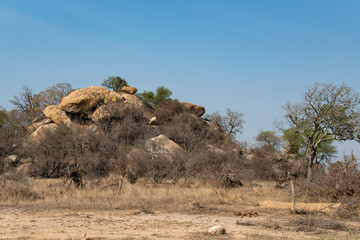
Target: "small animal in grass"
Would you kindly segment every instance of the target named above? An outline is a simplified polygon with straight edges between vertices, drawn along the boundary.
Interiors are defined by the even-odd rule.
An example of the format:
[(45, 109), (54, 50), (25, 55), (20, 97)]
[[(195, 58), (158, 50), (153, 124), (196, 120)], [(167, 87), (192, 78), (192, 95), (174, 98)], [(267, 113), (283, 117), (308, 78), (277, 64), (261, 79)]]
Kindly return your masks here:
[(246, 217), (256, 217), (261, 216), (255, 211), (249, 211), (245, 212), (237, 211), (239, 212), (235, 212), (234, 215), (236, 216), (240, 216), (241, 218)]

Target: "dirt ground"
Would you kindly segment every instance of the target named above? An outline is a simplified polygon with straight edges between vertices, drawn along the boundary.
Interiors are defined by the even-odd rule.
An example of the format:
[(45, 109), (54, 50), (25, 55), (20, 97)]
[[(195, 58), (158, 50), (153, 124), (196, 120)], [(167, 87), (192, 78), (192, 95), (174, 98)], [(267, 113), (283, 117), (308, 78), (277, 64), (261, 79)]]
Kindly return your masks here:
[[(160, 212), (148, 212), (133, 210), (85, 210), (78, 211), (70, 210), (46, 210), (23, 207), (0, 207), (0, 239), (81, 239), (85, 238), (98, 239), (224, 239), (360, 239), (360, 234), (355, 232), (360, 226), (358, 222), (347, 222), (347, 226), (350, 226), (352, 230), (319, 228), (315, 226), (311, 227), (305, 227), (300, 224), (291, 224), (291, 220), (300, 216), (288, 214), (289, 204), (271, 202), (267, 201), (260, 204), (257, 209), (260, 216), (256, 217), (241, 217), (228, 213), (219, 213), (213, 212), (184, 214)], [(226, 234), (219, 236), (212, 236), (206, 231), (214, 225), (220, 225), (226, 228)], [(277, 208), (279, 212), (273, 210)]]

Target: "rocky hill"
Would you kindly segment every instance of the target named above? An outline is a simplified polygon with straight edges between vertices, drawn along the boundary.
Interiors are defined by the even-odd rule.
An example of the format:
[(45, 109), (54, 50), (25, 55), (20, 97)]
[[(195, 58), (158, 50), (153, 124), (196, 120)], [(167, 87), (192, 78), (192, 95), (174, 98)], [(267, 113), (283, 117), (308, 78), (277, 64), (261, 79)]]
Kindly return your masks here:
[(27, 162), (27, 170), (32, 176), (52, 177), (66, 175), (66, 168), (81, 168), (84, 172), (101, 175), (117, 170), (131, 182), (135, 182), (138, 177), (149, 176), (156, 181), (166, 178), (177, 179), (181, 177), (194, 176), (204, 174), (218, 176), (234, 171), (233, 165), (239, 158), (239, 151), (231, 136), (224, 134), (219, 126), (213, 122), (202, 117), (205, 112), (205, 107), (194, 104), (172, 100), (165, 102), (154, 108), (144, 104), (140, 98), (134, 95), (138, 89), (131, 87), (124, 87), (122, 92), (118, 93), (102, 87), (94, 86), (75, 90), (62, 99), (60, 104), (47, 106), (43, 111), (44, 118), (32, 123), (28, 128), (30, 135), (25, 141), (22, 155), (26, 156)]

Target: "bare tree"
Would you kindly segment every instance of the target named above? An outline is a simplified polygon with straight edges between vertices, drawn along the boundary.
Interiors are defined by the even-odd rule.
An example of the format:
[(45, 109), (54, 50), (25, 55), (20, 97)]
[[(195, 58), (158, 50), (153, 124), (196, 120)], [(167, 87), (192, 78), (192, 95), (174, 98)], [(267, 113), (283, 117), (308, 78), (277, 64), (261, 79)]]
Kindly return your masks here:
[(72, 87), (71, 84), (67, 83), (59, 83), (47, 89), (42, 91), (39, 93), (40, 103), (41, 109), (43, 109), (50, 105), (56, 105), (60, 104), (61, 100), (66, 96), (72, 91)]
[(223, 116), (218, 112), (212, 113), (214, 114), (207, 115), (207, 119), (208, 118), (214, 122), (227, 134), (231, 134), (242, 133), (243, 126), (244, 122), (243, 117), (244, 115), (241, 113), (232, 111), (230, 110), (232, 109), (228, 108), (226, 110), (226, 114), (227, 115)]
[(39, 94), (35, 94), (31, 89), (29, 86), (23, 86), (23, 91), (19, 93), (19, 95), (13, 97), (13, 99), (9, 101), (16, 106), (15, 107), (19, 111), (23, 114), (24, 120), (28, 125), (34, 120), (35, 120), (42, 115), (41, 109), (40, 106), (40, 98)]

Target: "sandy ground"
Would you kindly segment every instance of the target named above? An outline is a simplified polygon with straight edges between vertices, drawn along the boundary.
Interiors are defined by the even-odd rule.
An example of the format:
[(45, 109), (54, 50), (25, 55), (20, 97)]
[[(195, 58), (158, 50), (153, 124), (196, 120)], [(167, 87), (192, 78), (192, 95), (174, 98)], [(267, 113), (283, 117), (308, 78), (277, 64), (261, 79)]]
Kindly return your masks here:
[[(48, 210), (7, 207), (0, 207), (0, 239), (80, 239), (84, 238), (101, 239), (215, 239), (360, 239), (360, 235), (342, 231), (327, 230), (299, 231), (299, 226), (289, 225), (289, 219), (295, 216), (282, 217), (273, 213), (267, 213), (264, 208), (259, 207), (259, 217), (243, 218), (228, 214), (181, 214), (156, 212), (152, 213), (146, 213), (134, 210), (125, 210), (100, 211)], [(220, 225), (226, 228), (227, 234), (220, 236), (212, 236), (207, 233), (208, 228), (215, 225)], [(271, 203), (265, 201), (264, 206)], [(354, 227), (360, 227), (355, 223)], [(284, 206), (280, 202), (279, 206)]]

